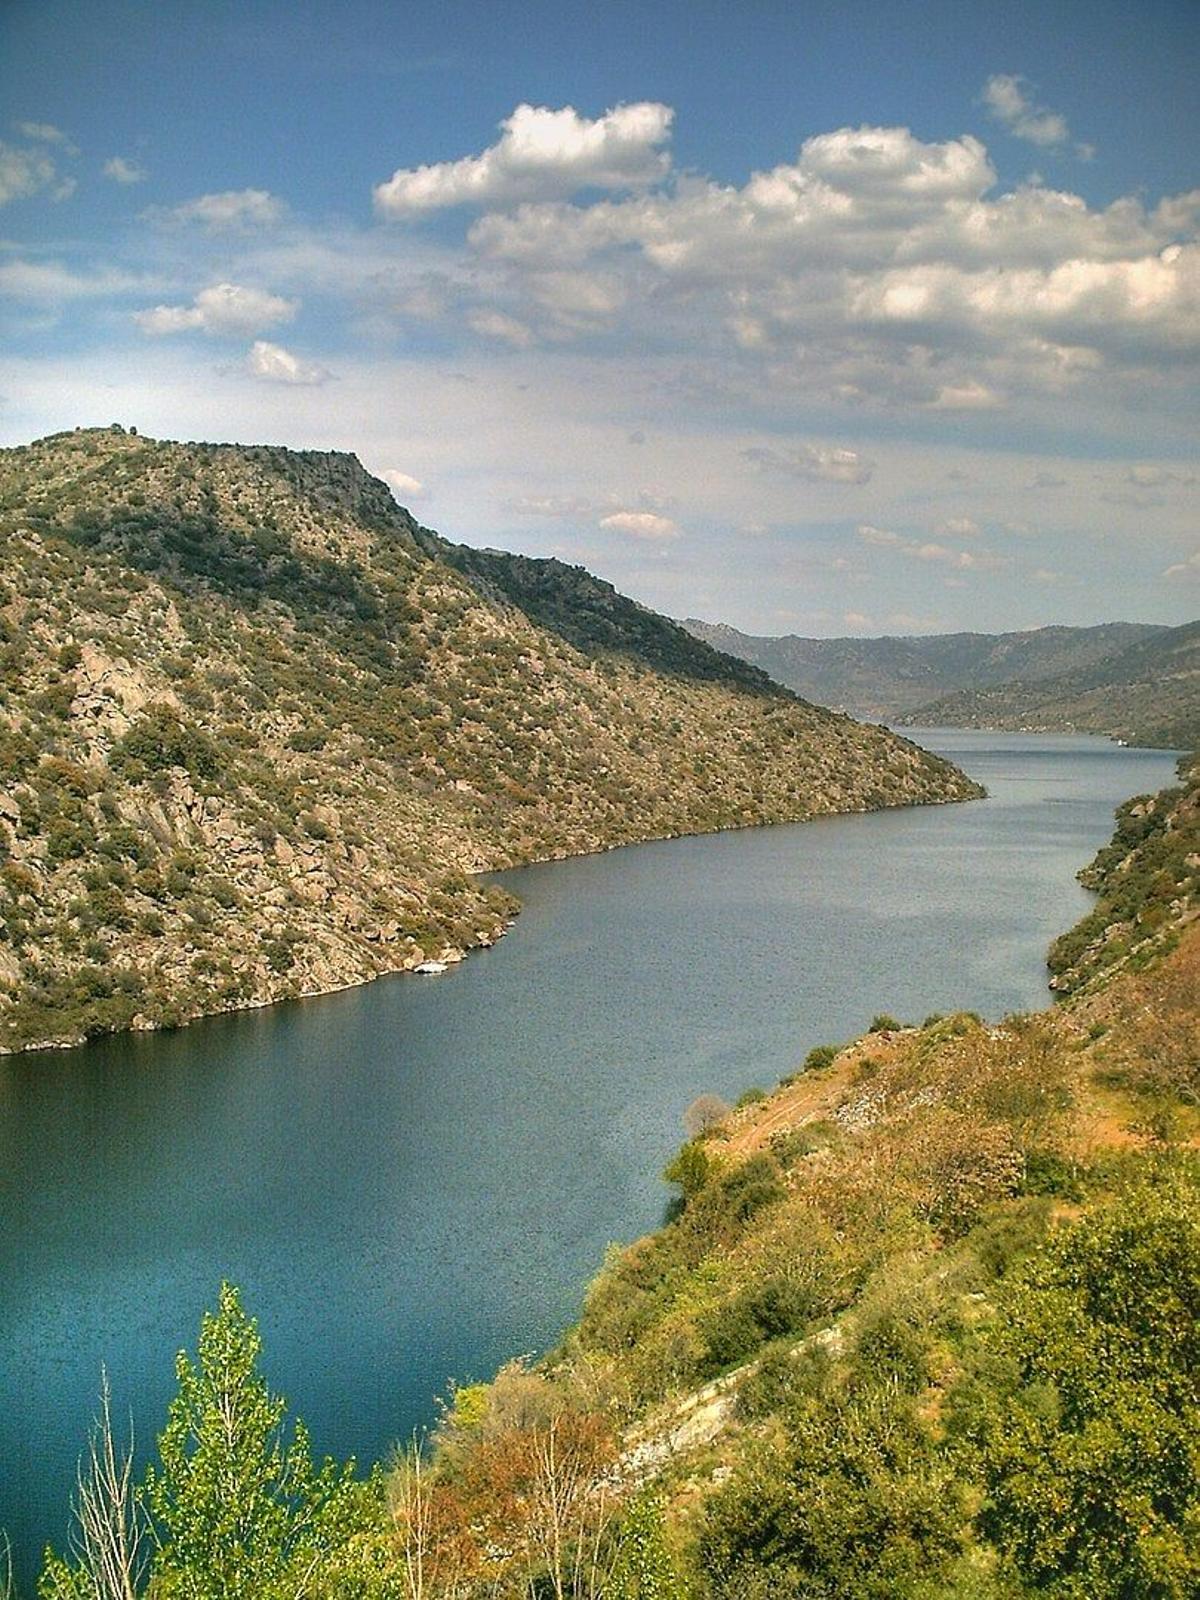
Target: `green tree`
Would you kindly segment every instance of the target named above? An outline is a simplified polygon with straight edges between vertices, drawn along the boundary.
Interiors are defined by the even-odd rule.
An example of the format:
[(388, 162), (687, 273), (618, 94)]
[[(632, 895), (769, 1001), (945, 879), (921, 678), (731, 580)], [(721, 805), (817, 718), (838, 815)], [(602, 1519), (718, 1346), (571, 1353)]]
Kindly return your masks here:
[(977, 1449), (988, 1494), (979, 1523), (1013, 1569), (1039, 1593), (1082, 1600), (1194, 1600), (1200, 1586), (1200, 1182), (1165, 1164), (1157, 1181), (1133, 1189), (1072, 1225), (1028, 1267), (1001, 1302), (1002, 1316), (990, 1341), (991, 1367), (958, 1404)]
[(735, 1477), (709, 1502), (698, 1552), (713, 1600), (894, 1600), (923, 1593), (948, 1569), (960, 1547), (961, 1503), (952, 1478), (913, 1402), (890, 1385), (870, 1386), (858, 1393), (803, 1396), (786, 1411), (787, 1442), (764, 1444), (749, 1453)]
[(666, 1181), (680, 1186), (684, 1202), (703, 1190), (711, 1171), (712, 1162), (702, 1142), (693, 1140), (684, 1144), (665, 1168), (663, 1175)]
[(352, 1532), (357, 1499), (349, 1468), (338, 1470), (328, 1461), (319, 1470), (313, 1467), (307, 1433), (298, 1421), (290, 1431), (285, 1427), (285, 1401), (270, 1392), (258, 1369), (261, 1343), (255, 1322), (245, 1314), (236, 1290), (226, 1283), (221, 1288), (218, 1311), (203, 1318), (196, 1365), (182, 1351), (177, 1359), (178, 1393), (169, 1406), (167, 1425), (159, 1441), (161, 1466), (149, 1470), (144, 1493), (159, 1543), (153, 1565), (153, 1593), (162, 1600), (266, 1600), (285, 1595), (294, 1600), (317, 1592), (321, 1564)]

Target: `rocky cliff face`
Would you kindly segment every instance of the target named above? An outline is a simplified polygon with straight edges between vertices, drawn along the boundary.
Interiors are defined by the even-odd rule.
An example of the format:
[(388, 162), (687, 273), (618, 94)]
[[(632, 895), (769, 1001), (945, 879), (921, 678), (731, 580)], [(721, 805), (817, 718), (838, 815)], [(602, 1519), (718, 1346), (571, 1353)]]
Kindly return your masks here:
[(352, 456), (270, 448), (164, 444), (114, 430), (85, 430), (0, 455), (0, 1049), (73, 1042), (99, 1031), (175, 1024), (197, 1015), (350, 984), (495, 939), (515, 907), (472, 873), (660, 836), (884, 806), (968, 798), (979, 791), (954, 768), (890, 734), (814, 708), (576, 569), (453, 547), (417, 525)]

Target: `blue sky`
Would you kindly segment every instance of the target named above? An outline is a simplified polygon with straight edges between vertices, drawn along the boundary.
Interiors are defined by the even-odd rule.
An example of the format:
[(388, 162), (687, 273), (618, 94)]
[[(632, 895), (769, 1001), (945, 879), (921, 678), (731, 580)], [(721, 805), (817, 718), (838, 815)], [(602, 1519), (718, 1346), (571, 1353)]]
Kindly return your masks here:
[(662, 610), (722, 619), (756, 631), (828, 634), (1017, 627), (1125, 616), (1175, 622), (1200, 613), (1200, 472), (1195, 457), (1200, 335), (1199, 6), (1186, 3), (892, 4), (293, 4), (10, 0), (0, 11), (0, 262), (0, 443), (79, 424), (123, 420), (148, 433), (354, 449), (421, 518), (452, 537), (581, 561)]

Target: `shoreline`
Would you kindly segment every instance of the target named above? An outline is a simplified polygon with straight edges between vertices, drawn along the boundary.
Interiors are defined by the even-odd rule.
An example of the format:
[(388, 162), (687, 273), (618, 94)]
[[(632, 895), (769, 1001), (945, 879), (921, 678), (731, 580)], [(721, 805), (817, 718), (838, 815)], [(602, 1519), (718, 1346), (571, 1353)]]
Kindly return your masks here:
[[(169, 1028), (158, 1024), (135, 1025), (90, 1036), (41, 1040), (14, 1047), (0, 1044), (0, 1059), (47, 1053), (60, 1054), (81, 1049), (92, 1043), (132, 1034), (178, 1032), (206, 1019), (231, 1016), (293, 1002), (318, 999), (366, 986), (383, 978), (413, 975), (420, 963), (434, 959), (450, 966), (461, 964), (474, 951), (491, 948), (512, 928), (521, 910), (519, 902), (510, 915), (500, 922), (486, 936), (464, 946), (447, 945), (434, 954), (412, 953), (399, 963), (340, 982), (291, 993), (254, 997), (241, 1002), (198, 1011)], [(501, 873), (606, 854), (613, 851), (689, 838), (702, 838), (754, 829), (803, 825), (824, 819), (870, 815), (969, 803), (988, 798), (986, 789), (964, 773), (963, 777), (979, 792), (878, 806), (853, 806), (840, 810), (811, 812), (801, 817), (728, 824), (722, 827), (658, 833), (583, 849), (554, 851), (467, 873), (472, 879), (483, 880)]]

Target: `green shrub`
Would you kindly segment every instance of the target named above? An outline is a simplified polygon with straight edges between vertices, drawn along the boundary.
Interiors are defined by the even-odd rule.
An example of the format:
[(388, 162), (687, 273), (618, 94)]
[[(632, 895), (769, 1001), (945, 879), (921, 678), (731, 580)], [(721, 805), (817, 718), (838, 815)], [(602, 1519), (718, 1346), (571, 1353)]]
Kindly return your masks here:
[(1118, 1600), (1131, 1596), (1187, 1597), (1200, 1591), (1200, 1404), (1194, 1383), (1200, 1367), (1200, 1191), (1194, 1170), (1161, 1162), (1156, 1181), (1141, 1183), (1062, 1230), (1005, 1289), (989, 1344), (985, 1381), (968, 1382), (955, 1412), (977, 1455), (987, 1494), (978, 1521), (1020, 1579), (1041, 1595)]
[(951, 1471), (936, 1453), (929, 1430), (913, 1405), (893, 1390), (868, 1388), (857, 1394), (802, 1395), (788, 1410), (786, 1442), (749, 1444), (732, 1479), (707, 1502), (701, 1527), (699, 1557), (713, 1600), (891, 1600), (915, 1595), (945, 1572), (961, 1546), (962, 1501)]
[(694, 1140), (685, 1143), (664, 1170), (663, 1176), (667, 1182), (679, 1185), (685, 1201), (699, 1192), (705, 1187), (712, 1169), (712, 1163), (703, 1143)]
[(181, 767), (197, 778), (212, 778), (220, 769), (220, 758), (216, 747), (206, 733), (184, 722), (173, 708), (160, 704), (149, 708), (115, 745), (110, 757), (111, 767), (136, 781), (147, 774)]
[(741, 1093), (735, 1103), (735, 1109), (741, 1109), (751, 1105), (760, 1103), (768, 1098), (768, 1094), (766, 1090), (760, 1087), (750, 1087)]

